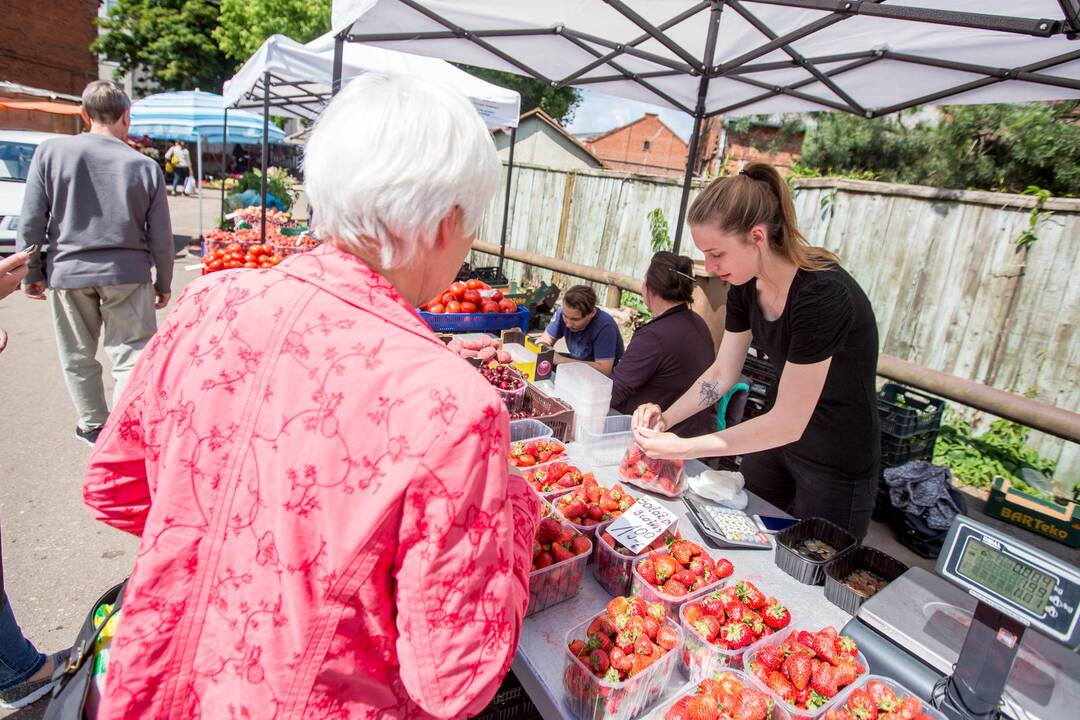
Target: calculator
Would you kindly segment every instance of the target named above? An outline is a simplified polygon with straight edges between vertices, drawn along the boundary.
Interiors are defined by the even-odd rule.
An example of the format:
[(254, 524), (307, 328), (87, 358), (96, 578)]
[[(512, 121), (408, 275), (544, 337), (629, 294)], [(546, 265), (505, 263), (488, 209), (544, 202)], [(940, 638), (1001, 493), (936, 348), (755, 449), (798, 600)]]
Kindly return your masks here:
[(770, 538), (760, 530), (751, 518), (744, 511), (723, 507), (687, 492), (682, 498), (690, 513), (690, 518), (702, 533), (711, 541), (721, 547), (736, 547), (748, 549), (760, 549), (767, 550), (773, 547)]

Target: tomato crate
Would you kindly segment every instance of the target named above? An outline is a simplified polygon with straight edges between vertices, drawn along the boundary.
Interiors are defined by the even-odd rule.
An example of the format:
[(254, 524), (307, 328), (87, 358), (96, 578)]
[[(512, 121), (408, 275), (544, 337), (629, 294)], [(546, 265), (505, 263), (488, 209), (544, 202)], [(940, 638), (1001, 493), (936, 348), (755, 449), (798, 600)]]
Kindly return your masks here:
[(516, 313), (430, 313), (423, 311), (418, 311), (419, 315), (434, 332), (446, 332), (453, 333), (499, 331), (514, 328), (520, 328), (523, 332), (528, 330), (529, 316), (529, 309), (521, 305)]
[(946, 404), (944, 400), (932, 397), (894, 383), (885, 383), (878, 395), (877, 402), (882, 434), (901, 439), (939, 429)]

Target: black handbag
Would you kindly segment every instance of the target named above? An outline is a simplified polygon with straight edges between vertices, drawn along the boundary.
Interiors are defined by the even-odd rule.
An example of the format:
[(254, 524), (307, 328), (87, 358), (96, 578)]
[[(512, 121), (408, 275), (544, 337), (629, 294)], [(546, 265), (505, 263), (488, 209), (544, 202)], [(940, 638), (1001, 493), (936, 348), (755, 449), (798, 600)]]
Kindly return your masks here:
[[(92, 672), (96, 655), (95, 642), (108, 622), (121, 608), (123, 594), (127, 579), (104, 593), (92, 607), (79, 632), (66, 664), (56, 667), (52, 677), (55, 682), (43, 720), (83, 720), (85, 704), (92, 679)], [(112, 611), (104, 618), (99, 626), (95, 627), (94, 616), (98, 607), (108, 603), (113, 605)]]

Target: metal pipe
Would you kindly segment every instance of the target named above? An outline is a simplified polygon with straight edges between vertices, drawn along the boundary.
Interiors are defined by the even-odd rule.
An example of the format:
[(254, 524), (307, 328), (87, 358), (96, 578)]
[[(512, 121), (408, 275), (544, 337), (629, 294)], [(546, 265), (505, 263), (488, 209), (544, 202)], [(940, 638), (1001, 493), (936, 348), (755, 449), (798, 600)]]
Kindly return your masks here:
[(222, 148), (221, 173), (221, 190), (220, 223), (224, 226), (225, 214), (225, 201), (226, 193), (225, 184), (227, 172), (227, 165), (226, 161), (227, 155), (228, 133), (228, 109), (227, 106), (224, 110)]
[(263, 106), (263, 130), (261, 154), (261, 191), (260, 195), (261, 215), (261, 242), (266, 243), (266, 205), (267, 183), (267, 174), (269, 159), (268, 127), (269, 123), (269, 97), (270, 73), (265, 71), (263, 82), (264, 87)]
[(331, 92), (331, 98), (339, 92), (341, 84), (343, 65), (343, 58), (345, 38), (343, 33), (335, 37)]
[(506, 258), (593, 282), (616, 286), (622, 289), (641, 294), (641, 279), (576, 263), (570, 261), (548, 257), (524, 250), (508, 246), (504, 251), (496, 244), (473, 240), (472, 251), (497, 256), (504, 252)]
[(512, 180), (512, 176), (514, 165), (514, 154), (516, 142), (516, 127), (511, 128), (508, 163), (506, 182), (507, 183), (504, 201), (503, 217), (501, 233), (499, 258), (498, 263), (498, 272), (502, 274), (506, 248)]

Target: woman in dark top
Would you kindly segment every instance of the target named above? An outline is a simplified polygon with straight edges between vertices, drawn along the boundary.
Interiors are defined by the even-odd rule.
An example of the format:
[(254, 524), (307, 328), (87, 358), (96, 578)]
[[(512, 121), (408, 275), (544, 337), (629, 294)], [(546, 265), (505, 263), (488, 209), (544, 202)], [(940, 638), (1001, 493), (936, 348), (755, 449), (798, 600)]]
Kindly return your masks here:
[[(682, 397), (662, 411), (658, 405), (646, 405), (635, 410), (635, 437), (649, 455), (661, 458), (687, 458), (717, 455), (743, 455), (742, 470), (750, 490), (798, 517), (823, 516), (862, 538), (868, 529), (878, 478), (880, 442), (874, 385), (878, 353), (878, 335), (873, 310), (864, 292), (829, 251), (809, 246), (797, 227), (794, 207), (787, 186), (772, 166), (754, 163), (737, 175), (716, 180), (696, 198), (687, 217), (696, 246), (704, 253), (707, 270), (732, 284), (728, 297), (726, 330), (715, 362)], [(724, 431), (687, 439), (663, 431), (713, 403), (736, 381), (752, 338), (766, 352), (780, 379), (770, 411)]]
[[(635, 332), (620, 362), (614, 369), (611, 406), (618, 412), (631, 413), (642, 404), (653, 403), (665, 407), (673, 403), (687, 391), (695, 380), (711, 366), (715, 358), (711, 334), (704, 320), (689, 308), (694, 286), (692, 260), (662, 250), (653, 256), (642, 286), (642, 296), (654, 318)], [(670, 429), (681, 437), (692, 437), (716, 431), (716, 409), (714, 405), (699, 411)]]

